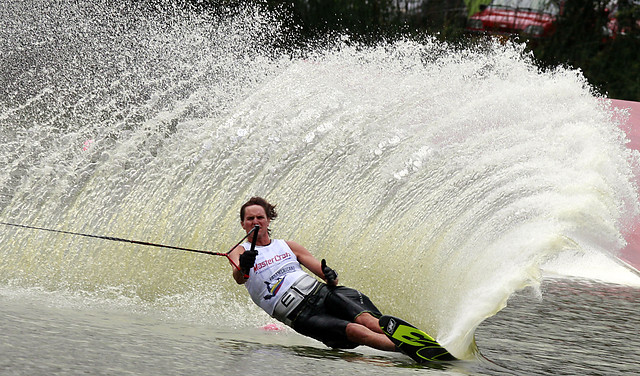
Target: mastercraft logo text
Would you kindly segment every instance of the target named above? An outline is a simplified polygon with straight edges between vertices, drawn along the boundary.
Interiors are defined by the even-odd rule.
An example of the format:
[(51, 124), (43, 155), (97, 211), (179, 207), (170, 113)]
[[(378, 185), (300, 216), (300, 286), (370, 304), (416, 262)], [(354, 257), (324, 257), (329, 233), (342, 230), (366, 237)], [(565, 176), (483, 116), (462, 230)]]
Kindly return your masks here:
[(263, 261), (254, 265), (254, 272), (256, 272), (263, 268), (273, 264), (274, 263), (282, 261), (287, 259), (291, 257), (291, 255), (288, 251), (282, 254), (278, 255), (277, 255), (269, 259)]

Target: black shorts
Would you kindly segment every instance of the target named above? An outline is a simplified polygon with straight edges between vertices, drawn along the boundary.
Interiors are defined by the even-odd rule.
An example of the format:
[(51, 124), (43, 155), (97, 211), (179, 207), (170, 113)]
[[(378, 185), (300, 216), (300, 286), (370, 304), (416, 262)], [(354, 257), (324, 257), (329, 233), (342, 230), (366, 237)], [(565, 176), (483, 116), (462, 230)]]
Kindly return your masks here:
[(363, 313), (369, 313), (378, 318), (383, 315), (367, 296), (354, 289), (342, 286), (330, 288), (323, 283), (321, 287), (303, 301), (295, 319), (292, 323), (293, 329), (299, 333), (321, 341), (327, 346), (333, 348), (352, 349), (360, 345), (347, 340), (346, 328), (349, 323), (354, 322), (357, 317)]

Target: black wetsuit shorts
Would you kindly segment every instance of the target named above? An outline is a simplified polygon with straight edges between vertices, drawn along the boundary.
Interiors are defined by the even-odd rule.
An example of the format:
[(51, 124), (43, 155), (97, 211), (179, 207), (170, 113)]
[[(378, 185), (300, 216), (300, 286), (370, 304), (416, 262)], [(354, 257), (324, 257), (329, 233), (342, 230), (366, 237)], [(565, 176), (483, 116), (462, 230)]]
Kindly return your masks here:
[(306, 297), (295, 310), (295, 317), (292, 323), (293, 329), (299, 333), (321, 341), (327, 346), (333, 348), (352, 349), (360, 345), (347, 340), (346, 328), (349, 323), (354, 322), (357, 317), (364, 313), (369, 313), (378, 318), (383, 315), (367, 296), (354, 289), (342, 286), (331, 288), (324, 284), (320, 284), (320, 287)]

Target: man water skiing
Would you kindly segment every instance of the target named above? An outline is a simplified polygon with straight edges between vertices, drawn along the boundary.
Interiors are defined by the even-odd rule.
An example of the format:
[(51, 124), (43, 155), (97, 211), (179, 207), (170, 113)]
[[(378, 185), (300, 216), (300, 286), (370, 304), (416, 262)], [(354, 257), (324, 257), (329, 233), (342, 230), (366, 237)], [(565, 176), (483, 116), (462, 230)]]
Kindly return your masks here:
[[(245, 285), (253, 301), (273, 317), (291, 327), (298, 333), (317, 339), (332, 348), (351, 349), (361, 345), (387, 351), (397, 351), (396, 345), (383, 333), (378, 319), (383, 315), (368, 297), (356, 290), (338, 285), (338, 277), (335, 271), (326, 265), (325, 260), (319, 261), (305, 248), (296, 242), (270, 238), (269, 223), (277, 217), (275, 206), (260, 197), (253, 197), (242, 206), (240, 212), (241, 225), (248, 234), (255, 226), (259, 226), (259, 230), (249, 235), (248, 242), (238, 246), (229, 255), (232, 264), (239, 265), (241, 270), (233, 268), (233, 277), (237, 283)], [(320, 282), (303, 270), (301, 265), (326, 282)], [(251, 251), (251, 243), (255, 238), (256, 250)]]

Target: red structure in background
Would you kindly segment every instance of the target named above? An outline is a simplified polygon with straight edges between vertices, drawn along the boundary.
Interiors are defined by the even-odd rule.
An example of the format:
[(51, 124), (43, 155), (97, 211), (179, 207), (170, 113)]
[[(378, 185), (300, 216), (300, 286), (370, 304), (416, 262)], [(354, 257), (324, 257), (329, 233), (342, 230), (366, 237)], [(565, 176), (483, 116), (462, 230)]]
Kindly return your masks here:
[[(612, 103), (614, 107), (628, 110), (630, 114), (629, 119), (621, 125), (630, 140), (627, 146), (636, 150), (640, 150), (640, 102), (636, 102), (611, 99)], [(640, 271), (640, 223), (636, 222), (633, 227), (631, 233), (626, 235), (627, 245), (620, 253), (620, 258), (627, 263), (632, 266), (638, 271)], [(640, 181), (637, 183), (640, 185)]]

